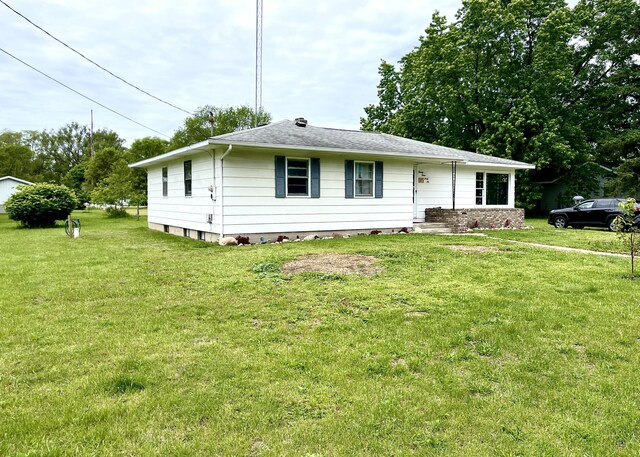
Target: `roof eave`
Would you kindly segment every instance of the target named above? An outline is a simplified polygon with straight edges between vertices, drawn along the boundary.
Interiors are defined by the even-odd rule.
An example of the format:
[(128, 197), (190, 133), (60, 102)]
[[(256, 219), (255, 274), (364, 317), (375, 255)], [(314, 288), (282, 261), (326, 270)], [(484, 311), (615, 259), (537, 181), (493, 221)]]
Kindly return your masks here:
[(523, 169), (536, 169), (535, 165), (525, 163), (521, 162), (513, 163), (484, 162), (476, 161), (468, 161), (467, 165), (475, 166), (490, 167), (502, 168)]
[(5, 177), (0, 177), (0, 181), (8, 179), (11, 179), (18, 182), (24, 184), (31, 185), (34, 183), (21, 179), (17, 178), (13, 176), (3, 176)]
[(150, 165), (163, 162), (179, 157), (185, 156), (193, 153), (205, 151), (211, 148), (207, 147), (213, 143), (208, 139), (197, 143), (181, 148), (153, 157), (136, 162), (129, 165), (130, 168), (144, 168)]

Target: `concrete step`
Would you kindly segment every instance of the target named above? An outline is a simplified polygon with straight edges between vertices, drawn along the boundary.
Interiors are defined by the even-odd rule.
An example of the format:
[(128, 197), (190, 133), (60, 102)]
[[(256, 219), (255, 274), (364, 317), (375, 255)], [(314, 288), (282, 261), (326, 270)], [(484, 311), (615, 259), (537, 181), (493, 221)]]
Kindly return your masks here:
[(443, 223), (429, 223), (426, 222), (422, 223), (413, 223), (414, 231), (421, 233), (438, 234), (447, 234), (452, 233), (451, 229), (447, 225)]

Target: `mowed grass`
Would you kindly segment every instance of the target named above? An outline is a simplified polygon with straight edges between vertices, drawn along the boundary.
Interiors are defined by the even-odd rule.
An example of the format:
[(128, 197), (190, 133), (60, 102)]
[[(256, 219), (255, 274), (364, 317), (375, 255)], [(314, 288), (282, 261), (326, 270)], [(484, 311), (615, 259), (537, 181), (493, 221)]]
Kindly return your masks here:
[[(274, 245), (226, 248), (147, 230), (145, 220), (110, 220), (95, 210), (74, 214), (82, 220), (81, 239), (67, 240), (62, 229), (25, 230), (0, 215), (0, 397), (0, 455), (265, 455), (270, 456), (405, 455), (637, 455), (640, 451), (640, 282), (626, 279), (628, 259), (546, 250), (477, 237), (417, 235), (374, 236)], [(385, 270), (374, 277), (311, 274), (283, 277), (276, 268), (306, 253), (350, 253), (376, 256)], [(451, 245), (482, 246), (487, 252), (450, 249)]]
[(529, 226), (534, 228), (534, 230), (495, 230), (483, 231), (489, 236), (520, 241), (562, 246), (604, 252), (629, 253), (616, 233), (609, 231), (605, 228), (600, 228), (588, 227), (578, 230), (572, 228), (558, 229), (547, 223), (547, 218), (527, 218), (525, 223)]

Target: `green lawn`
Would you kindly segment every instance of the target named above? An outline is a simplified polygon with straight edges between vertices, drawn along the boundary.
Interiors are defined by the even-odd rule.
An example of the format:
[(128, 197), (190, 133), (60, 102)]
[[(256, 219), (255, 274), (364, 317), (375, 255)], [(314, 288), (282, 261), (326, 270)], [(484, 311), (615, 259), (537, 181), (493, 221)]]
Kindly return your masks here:
[[(0, 250), (4, 264), (0, 272), (0, 455), (266, 455), (271, 456), (416, 455), (638, 455), (640, 451), (640, 282), (623, 279), (629, 270), (628, 259), (548, 250), (478, 237), (417, 235), (372, 236), (275, 245), (225, 248), (147, 230), (145, 221), (105, 219), (98, 210), (75, 214), (82, 219), (81, 239), (68, 240), (61, 229), (24, 230), (0, 215)], [(303, 273), (289, 278), (269, 270), (306, 253), (357, 253), (378, 257), (385, 270), (374, 277)], [(553, 228), (523, 232), (492, 231), (544, 242), (555, 236)], [(574, 234), (613, 240), (608, 232), (566, 231), (554, 240), (561, 242)], [(449, 245), (481, 245), (492, 252), (452, 250)]]
[(564, 229), (558, 229), (548, 224), (546, 218), (527, 218), (525, 223), (529, 226), (534, 227), (534, 230), (492, 230), (483, 232), (493, 237), (552, 245), (556, 245), (605, 252), (613, 252), (626, 253), (628, 252), (614, 232), (611, 232), (604, 228), (586, 228), (579, 230), (570, 228)]

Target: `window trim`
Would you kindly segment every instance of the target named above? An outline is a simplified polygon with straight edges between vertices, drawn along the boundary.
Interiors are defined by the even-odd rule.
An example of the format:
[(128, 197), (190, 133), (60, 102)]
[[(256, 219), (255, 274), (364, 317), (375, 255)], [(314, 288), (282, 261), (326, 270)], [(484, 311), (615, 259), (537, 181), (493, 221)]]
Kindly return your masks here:
[[(475, 206), (492, 207), (509, 207), (511, 199), (511, 193), (512, 173), (508, 172), (480, 171), (476, 171), (476, 187), (478, 181), (477, 177), (480, 172), (483, 176), (482, 199), (482, 203), (478, 205), (477, 200)], [(506, 203), (502, 204), (503, 203), (489, 204), (487, 202), (487, 175), (507, 175), (507, 181), (506, 183), (507, 187), (507, 199)], [(475, 187), (476, 191), (481, 188)], [(474, 198), (477, 199), (477, 195), (474, 195)]]
[(168, 166), (166, 167), (162, 167), (161, 173), (162, 187), (162, 196), (164, 197), (168, 197)]
[[(486, 193), (485, 190), (486, 186), (485, 177), (485, 172), (475, 172), (475, 191), (476, 191), (474, 196), (475, 200), (475, 206), (484, 206), (485, 202), (485, 197)], [(481, 182), (481, 187), (477, 187), (479, 182)], [(478, 175), (481, 175), (481, 179), (478, 179)], [(478, 197), (480, 197), (480, 203), (478, 203)], [(478, 191), (480, 191), (480, 196), (478, 196)]]
[[(288, 157), (288, 155), (285, 159), (285, 196), (288, 198), (311, 198), (311, 159), (302, 157)], [(305, 161), (307, 165), (307, 174), (306, 178), (307, 182), (306, 189), (307, 190), (306, 194), (289, 194), (289, 160), (298, 161)], [(291, 176), (294, 178), (300, 178), (302, 177)]]
[[(376, 172), (375, 161), (358, 161), (354, 160), (353, 171), (353, 194), (354, 198), (375, 198), (376, 192), (375, 186), (376, 180)], [(371, 165), (372, 174), (371, 183), (371, 194), (357, 194), (357, 183), (358, 179), (356, 175), (357, 169), (357, 164), (367, 164)], [(361, 179), (360, 181), (365, 181)]]
[[(192, 185), (193, 177), (193, 173), (192, 160), (187, 160), (183, 162), (183, 173), (184, 189), (184, 193), (185, 197), (192, 197), (193, 191)], [(189, 164), (189, 176), (187, 180), (187, 164)], [(189, 183), (188, 190), (187, 189), (187, 182)]]

